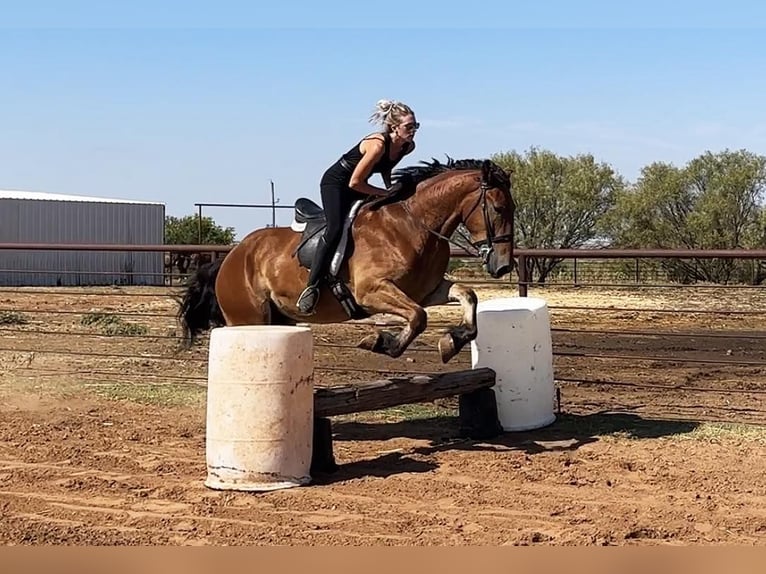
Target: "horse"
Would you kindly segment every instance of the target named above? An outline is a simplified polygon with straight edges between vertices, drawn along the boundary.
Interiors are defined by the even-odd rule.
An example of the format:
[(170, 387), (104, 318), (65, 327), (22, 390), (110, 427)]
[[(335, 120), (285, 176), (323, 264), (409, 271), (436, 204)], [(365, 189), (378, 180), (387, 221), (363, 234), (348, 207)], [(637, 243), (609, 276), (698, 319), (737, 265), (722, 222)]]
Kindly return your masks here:
[(212, 327), (271, 324), (281, 325), (341, 323), (384, 313), (400, 317), (407, 323), (397, 331), (378, 330), (360, 341), (356, 347), (397, 359), (427, 327), (426, 307), (458, 302), (462, 310), (462, 321), (442, 334), (437, 347), (444, 364), (477, 336), (476, 309), (478, 299), (474, 289), (445, 279), (450, 257), (450, 238), (462, 223), (472, 237), (466, 239), (482, 260), (483, 269), (496, 279), (511, 272), (513, 264), (514, 215), (516, 207), (512, 194), (511, 174), (490, 160), (447, 158), (446, 164), (435, 160), (397, 169), (391, 178), (402, 183), (402, 190), (396, 197), (382, 196), (354, 206), (344, 229), (344, 238), (333, 259), (329, 275), (321, 285), (319, 301), (312, 315), (303, 315), (295, 304), (306, 283), (316, 241), (324, 228), (324, 215), (320, 206), (304, 196), (295, 201), (292, 225), (255, 229), (223, 257), (200, 267), (190, 278), (179, 300), (178, 318), (183, 330), (184, 347), (190, 347), (200, 333)]

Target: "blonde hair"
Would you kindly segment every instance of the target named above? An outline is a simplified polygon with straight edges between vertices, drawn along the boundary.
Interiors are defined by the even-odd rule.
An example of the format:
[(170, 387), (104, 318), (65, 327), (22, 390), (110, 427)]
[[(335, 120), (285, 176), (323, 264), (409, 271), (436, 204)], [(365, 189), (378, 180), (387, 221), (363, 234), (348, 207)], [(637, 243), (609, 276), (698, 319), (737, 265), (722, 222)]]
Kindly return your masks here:
[(401, 122), (402, 118), (413, 113), (410, 107), (403, 103), (395, 100), (381, 99), (376, 104), (376, 109), (370, 117), (370, 123), (378, 123), (390, 129), (394, 126)]

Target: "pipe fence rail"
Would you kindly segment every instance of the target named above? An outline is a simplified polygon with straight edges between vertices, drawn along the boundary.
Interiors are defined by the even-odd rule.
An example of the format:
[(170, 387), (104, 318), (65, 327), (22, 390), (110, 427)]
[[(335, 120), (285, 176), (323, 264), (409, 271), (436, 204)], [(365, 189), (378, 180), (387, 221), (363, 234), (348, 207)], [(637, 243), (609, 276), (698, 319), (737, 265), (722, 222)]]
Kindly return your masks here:
[[(745, 260), (766, 263), (766, 249), (628, 249), (600, 248), (554, 249), (537, 249), (515, 248), (514, 253), (515, 265), (507, 280), (476, 279), (469, 277), (460, 278), (467, 284), (486, 285), (517, 285), (520, 296), (526, 296), (529, 287), (540, 283), (533, 280), (532, 262), (544, 259), (560, 260), (559, 266), (566, 261), (572, 261), (572, 269), (568, 271), (569, 281), (555, 281), (556, 274), (545, 284), (552, 285), (572, 284), (576, 286), (587, 285), (594, 287), (652, 287), (679, 288), (687, 285), (675, 282), (654, 283), (642, 281), (639, 264), (640, 260)], [(183, 281), (189, 274), (181, 271), (174, 273), (172, 255), (196, 256), (204, 261), (214, 260), (226, 255), (235, 245), (195, 244), (178, 245), (164, 244), (102, 244), (18, 242), (12, 243), (0, 243), (0, 253), (8, 251), (125, 252), (159, 252), (165, 254), (165, 271), (161, 274), (149, 272), (132, 272), (121, 270), (101, 270), (94, 273), (104, 275), (112, 274), (150, 276), (162, 275), (166, 280), (174, 278)], [(577, 269), (583, 269), (583, 261), (625, 260), (634, 259), (636, 272), (632, 282), (595, 282), (582, 279), (588, 274)], [(450, 253), (452, 261), (472, 262), (478, 268), (478, 258), (468, 250), (452, 246)], [(35, 270), (10, 268), (1, 271), (24, 273), (51, 273), (51, 269)], [(712, 285), (711, 287), (747, 288), (760, 287), (760, 285)], [(60, 270), (55, 272), (62, 274), (93, 273), (89, 271)], [(608, 275), (625, 277), (625, 272), (612, 270)]]
[[(634, 408), (646, 393), (674, 393), (669, 409), (720, 411), (766, 424), (766, 409), (759, 406), (766, 391), (766, 351), (761, 349), (766, 333), (760, 326), (766, 314), (766, 293), (761, 285), (723, 284), (681, 284), (669, 282), (583, 281), (583, 260), (711, 259), (766, 260), (766, 250), (516, 249), (516, 270), (505, 280), (482, 279), (455, 264), (449, 271), (460, 282), (527, 297), (530, 290), (552, 290), (572, 287), (602, 292), (605, 287), (624, 289), (729, 290), (737, 295), (723, 301), (700, 299), (699, 307), (687, 304), (632, 306), (620, 304), (599, 304), (550, 304), (556, 380), (568, 405), (592, 403), (600, 392), (600, 403), (613, 401), (616, 407)], [(11, 377), (73, 377), (89, 384), (204, 385), (207, 361), (205, 344), (189, 349), (180, 349), (180, 330), (176, 321), (174, 297), (183, 283), (177, 285), (135, 286), (0, 286), (0, 356), (4, 369), (0, 382)], [(431, 322), (422, 337), (398, 360), (372, 358), (350, 341), (360, 339), (366, 329), (402, 326), (399, 320), (375, 318), (317, 328), (317, 372), (328, 381), (352, 382), (382, 375), (401, 375), (470, 368), (470, 349), (466, 348), (448, 365), (440, 365), (434, 340), (437, 333), (451, 323), (443, 318)], [(106, 245), (19, 243), (0, 243), (0, 251), (110, 251), (206, 254), (211, 260), (226, 254), (233, 246), (211, 245)], [(532, 260), (551, 257), (580, 261), (577, 280), (538, 284), (526, 274)], [(456, 262), (475, 261), (466, 251), (452, 250)], [(722, 396), (729, 407), (700, 398), (708, 395)], [(647, 319), (619, 318), (622, 313)], [(629, 393), (636, 391), (644, 393), (635, 400)]]

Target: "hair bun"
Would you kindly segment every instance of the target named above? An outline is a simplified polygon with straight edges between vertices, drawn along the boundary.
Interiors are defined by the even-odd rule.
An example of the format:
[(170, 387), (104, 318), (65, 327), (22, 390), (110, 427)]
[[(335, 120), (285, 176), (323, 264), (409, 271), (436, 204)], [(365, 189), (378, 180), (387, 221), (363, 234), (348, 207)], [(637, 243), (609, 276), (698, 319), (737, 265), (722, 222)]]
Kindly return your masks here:
[(381, 99), (376, 102), (375, 110), (369, 119), (371, 123), (385, 124), (388, 117), (397, 103), (392, 100), (386, 99)]
[(376, 102), (375, 111), (370, 117), (370, 122), (386, 125), (395, 123), (396, 118), (397, 118), (403, 114), (411, 113), (411, 109), (406, 105), (400, 101), (388, 99), (381, 99)]
[(376, 104), (376, 108), (383, 113), (387, 113), (391, 110), (395, 103), (394, 101), (386, 99), (380, 99)]

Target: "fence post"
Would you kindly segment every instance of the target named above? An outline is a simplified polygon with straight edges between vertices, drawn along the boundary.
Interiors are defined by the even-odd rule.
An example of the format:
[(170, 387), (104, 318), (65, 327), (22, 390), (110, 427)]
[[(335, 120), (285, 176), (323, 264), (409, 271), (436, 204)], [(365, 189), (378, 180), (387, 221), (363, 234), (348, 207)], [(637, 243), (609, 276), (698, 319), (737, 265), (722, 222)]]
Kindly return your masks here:
[(527, 285), (527, 257), (524, 255), (519, 255), (518, 260), (519, 293), (519, 296), (526, 297), (528, 292)]
[(573, 259), (573, 284), (575, 287), (578, 286), (578, 282), (577, 277), (578, 273), (577, 272), (577, 263), (578, 259), (576, 257), (574, 258)]

